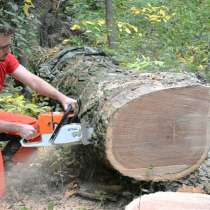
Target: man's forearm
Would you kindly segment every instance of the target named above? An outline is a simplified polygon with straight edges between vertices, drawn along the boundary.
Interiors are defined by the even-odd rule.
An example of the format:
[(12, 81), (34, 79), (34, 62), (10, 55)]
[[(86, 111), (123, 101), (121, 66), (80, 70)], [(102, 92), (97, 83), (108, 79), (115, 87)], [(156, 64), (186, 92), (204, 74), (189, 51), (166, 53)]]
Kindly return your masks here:
[(52, 99), (56, 100), (60, 102), (66, 98), (66, 96), (60, 92), (55, 88), (51, 85), (39, 77), (33, 74), (26, 69), (25, 68), (24, 66), (20, 65), (18, 67), (12, 75), (13, 77), (29, 87), (40, 94), (41, 95), (46, 96)]
[(29, 84), (29, 85), (33, 90), (37, 92), (41, 95), (46, 96), (50, 98), (58, 101), (62, 101), (62, 99), (66, 97), (65, 95), (60, 92), (55, 88), (53, 86), (46, 82), (42, 79), (36, 76), (35, 77), (33, 84)]
[(21, 65), (18, 66), (18, 67), (12, 74), (13, 77), (29, 87), (40, 94), (41, 95), (43, 95), (55, 100), (61, 103), (64, 109), (66, 109), (70, 103), (71, 104), (74, 106), (74, 105), (76, 102), (77, 101), (71, 98), (70, 98), (59, 91), (51, 85), (39, 77), (33, 74), (27, 70)]
[(18, 134), (20, 130), (20, 126), (21, 128), (20, 124), (9, 122), (2, 120), (0, 120), (0, 133), (11, 133)]
[(6, 133), (15, 135), (19, 135), (21, 137), (25, 139), (30, 139), (36, 136), (37, 135), (37, 131), (32, 125), (24, 124), (15, 123), (2, 120), (0, 120), (0, 133)]

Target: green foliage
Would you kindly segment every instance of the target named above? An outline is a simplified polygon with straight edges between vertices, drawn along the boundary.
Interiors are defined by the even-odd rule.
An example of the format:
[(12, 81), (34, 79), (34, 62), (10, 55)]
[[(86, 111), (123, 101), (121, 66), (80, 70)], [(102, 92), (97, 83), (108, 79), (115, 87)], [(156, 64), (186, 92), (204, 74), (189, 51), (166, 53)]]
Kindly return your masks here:
[(22, 207), (18, 210), (31, 210), (25, 207)]
[(88, 42), (93, 45), (91, 46), (97, 47), (101, 45), (105, 45), (107, 40), (106, 39), (106, 30), (105, 21), (102, 19), (95, 19), (91, 20), (84, 20), (77, 24), (74, 24), (71, 28), (71, 30), (76, 30), (80, 29), (85, 30), (85, 34), (88, 38)]
[[(131, 1), (124, 5), (124, 9), (126, 12), (124, 16), (122, 16), (122, 11), (118, 9), (118, 18), (123, 17), (128, 20), (133, 24), (137, 26), (142, 36), (140, 37), (131, 37), (127, 46), (131, 46), (135, 51), (137, 55), (124, 60), (124, 64), (128, 66), (132, 63), (135, 63), (139, 60), (144, 61), (144, 57), (149, 57), (151, 61), (160, 61), (164, 63), (164, 67), (158, 68), (162, 70), (173, 68), (185, 70), (190, 69), (194, 71), (203, 70), (207, 70), (207, 60), (208, 55), (206, 50), (208, 41), (207, 35), (201, 36), (199, 34), (207, 34), (207, 22), (209, 14), (207, 16), (207, 11), (209, 11), (208, 5), (206, 0), (202, 1), (184, 1), (176, 0), (174, 1)], [(147, 65), (142, 69), (149, 70), (155, 70), (154, 65)]]
[(36, 43), (37, 37), (37, 26), (39, 23), (38, 18), (29, 13), (29, 8), (32, 7), (29, 3), (31, 2), (32, 4), (31, 0), (24, 0), (21, 6), (11, 1), (8, 1), (1, 5), (0, 14), (0, 25), (9, 26), (16, 28), (16, 32), (13, 41), (13, 45), (12, 50), (15, 55), (18, 56), (19, 50), (20, 48), (24, 51), (27, 56), (29, 56), (32, 54), (31, 50), (32, 46)]
[(24, 11), (25, 16), (29, 17), (30, 15), (29, 10), (30, 8), (34, 8), (34, 6), (32, 0), (24, 0), (23, 9), (23, 13)]
[(39, 104), (36, 98), (37, 98), (36, 94), (32, 99), (32, 101), (30, 101), (27, 99), (16, 90), (14, 88), (11, 95), (11, 91), (8, 92), (6, 91), (0, 95), (0, 109), (10, 112), (20, 113), (28, 115), (37, 117), (38, 114), (42, 112), (45, 112), (49, 110), (49, 107), (48, 107), (44, 104), (39, 105)]
[[(93, 0), (66, 0), (63, 9), (63, 14), (73, 18), (73, 22), (69, 23), (69, 27), (76, 33), (77, 31), (82, 32), (82, 36), (72, 36), (64, 40), (63, 44), (80, 45), (87, 45), (102, 48), (120, 62), (121, 65), (130, 68), (134, 68), (141, 71), (156, 71), (174, 69), (177, 71), (187, 70), (196, 72), (198, 71), (206, 74), (210, 79), (209, 66), (209, 52), (210, 25), (209, 21), (210, 17), (210, 7), (209, 0), (188, 0), (184, 1), (178, 0), (171, 1), (167, 0), (135, 0), (131, 1), (123, 0), (117, 0), (113, 1), (113, 12), (115, 21), (116, 33), (116, 48), (113, 50), (109, 49), (107, 43), (107, 30), (105, 22), (105, 9), (104, 2)], [(33, 7), (33, 0), (23, 0), (20, 6), (11, 1), (1, 3), (0, 16), (0, 24), (17, 26), (17, 33), (14, 40), (15, 47), (13, 51), (17, 54), (17, 49), (20, 48), (24, 49), (28, 56), (32, 55), (30, 49), (33, 49), (34, 44), (37, 39), (37, 34), (36, 34), (38, 22), (37, 18), (31, 14)]]
[(117, 31), (116, 36), (117, 43), (114, 51), (108, 49), (106, 40), (107, 32), (105, 20), (104, 8), (95, 9), (92, 5), (98, 1), (84, 1), (74, 0), (70, 2), (73, 6), (71, 11), (75, 10), (74, 17), (74, 23), (71, 30), (84, 30), (87, 38), (88, 42), (81, 37), (74, 38), (74, 43), (82, 44), (83, 43), (97, 47), (103, 47), (106, 51), (110, 53), (124, 66), (137, 69), (143, 71), (150, 71), (175, 69), (177, 71), (187, 70), (192, 71), (200, 71), (205, 73), (210, 76), (208, 63), (209, 61), (208, 53), (209, 49), (209, 41), (210, 33), (209, 29), (210, 7), (209, 0), (188, 0), (184, 1), (178, 0), (171, 1), (167, 0), (145, 0), (141, 1), (137, 0), (132, 1), (122, 0), (113, 1), (115, 23)]
[(144, 69), (150, 67), (151, 67), (155, 68), (155, 66), (160, 67), (164, 67), (164, 62), (160, 61), (151, 61), (149, 57), (146, 57), (142, 56), (142, 59), (137, 59), (136, 62), (130, 63), (127, 64), (127, 67), (132, 68), (138, 70)]
[(46, 210), (53, 210), (55, 206), (53, 201), (50, 201), (48, 204), (48, 209)]

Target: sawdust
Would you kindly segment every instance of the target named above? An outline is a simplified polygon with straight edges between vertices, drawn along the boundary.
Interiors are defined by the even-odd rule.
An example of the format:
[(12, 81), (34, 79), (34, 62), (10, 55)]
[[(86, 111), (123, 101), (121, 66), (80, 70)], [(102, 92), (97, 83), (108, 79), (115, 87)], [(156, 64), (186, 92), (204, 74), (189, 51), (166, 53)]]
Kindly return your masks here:
[[(98, 194), (97, 184), (93, 180), (88, 184), (82, 184), (78, 178), (75, 166), (70, 170), (68, 170), (68, 176), (65, 174), (65, 168), (63, 167), (64, 161), (60, 155), (58, 148), (50, 147), (49, 148), (39, 149), (37, 153), (33, 154), (27, 162), (15, 164), (10, 163), (7, 167), (6, 173), (7, 177), (7, 192), (5, 197), (0, 202), (0, 210), (72, 210), (103, 210), (114, 209), (118, 210), (123, 208), (128, 202), (126, 198), (119, 198), (116, 195), (116, 199), (110, 200), (111, 192), (110, 194), (102, 193)], [(81, 189), (90, 193), (93, 197), (84, 197), (80, 190)], [(66, 162), (75, 162), (71, 158)], [(64, 180), (68, 178), (68, 182)], [(69, 173), (73, 171), (76, 173)]]
[(21, 197), (21, 194), (27, 194), (25, 195), (34, 194), (38, 194), (43, 193), (47, 194), (50, 190), (48, 188), (50, 180), (49, 175), (45, 170), (42, 170), (47, 167), (45, 162), (49, 156), (53, 151), (52, 147), (47, 149), (37, 149), (39, 150), (28, 158), (28, 160), (24, 162), (20, 162), (16, 163), (10, 162), (8, 163), (6, 168), (7, 186), (7, 196), (12, 200), (19, 200), (19, 197)]

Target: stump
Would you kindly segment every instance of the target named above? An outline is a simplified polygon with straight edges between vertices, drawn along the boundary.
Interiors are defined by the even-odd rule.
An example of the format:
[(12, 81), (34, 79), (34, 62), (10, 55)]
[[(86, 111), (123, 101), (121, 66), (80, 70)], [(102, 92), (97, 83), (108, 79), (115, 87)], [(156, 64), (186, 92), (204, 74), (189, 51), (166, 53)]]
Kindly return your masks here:
[(92, 139), (94, 148), (97, 148), (97, 155), (109, 162), (112, 167), (123, 175), (131, 177), (137, 180), (150, 180), (154, 181), (167, 180), (176, 180), (191, 173), (206, 159), (209, 149), (209, 87), (205, 85), (192, 74), (167, 72), (138, 74), (139, 73), (123, 69), (103, 53), (91, 48), (67, 48), (62, 51), (53, 59), (46, 64), (42, 65), (39, 71), (40, 76), (45, 78), (66, 94), (70, 96), (76, 97), (80, 96), (82, 102), (81, 119), (87, 121), (91, 127), (94, 127), (94, 134)]

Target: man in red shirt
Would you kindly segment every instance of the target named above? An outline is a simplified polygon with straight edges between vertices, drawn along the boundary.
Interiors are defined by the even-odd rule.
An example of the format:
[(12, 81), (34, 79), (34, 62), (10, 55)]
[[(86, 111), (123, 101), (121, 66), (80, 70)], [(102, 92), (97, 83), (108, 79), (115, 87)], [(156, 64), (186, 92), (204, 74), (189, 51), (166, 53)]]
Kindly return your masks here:
[[(5, 75), (10, 74), (14, 78), (32, 89), (40, 94), (48, 97), (57, 101), (61, 103), (65, 110), (70, 103), (74, 107), (77, 101), (68, 97), (60, 92), (48, 83), (39, 77), (33, 74), (24, 67), (18, 61), (10, 51), (11, 41), (12, 36), (14, 32), (14, 30), (10, 28), (0, 26), (0, 92), (4, 86)], [(36, 135), (36, 131), (33, 126), (30, 125), (14, 123), (3, 120), (5, 119), (0, 119), (0, 133), (15, 133), (19, 135), (23, 138), (29, 139)]]

